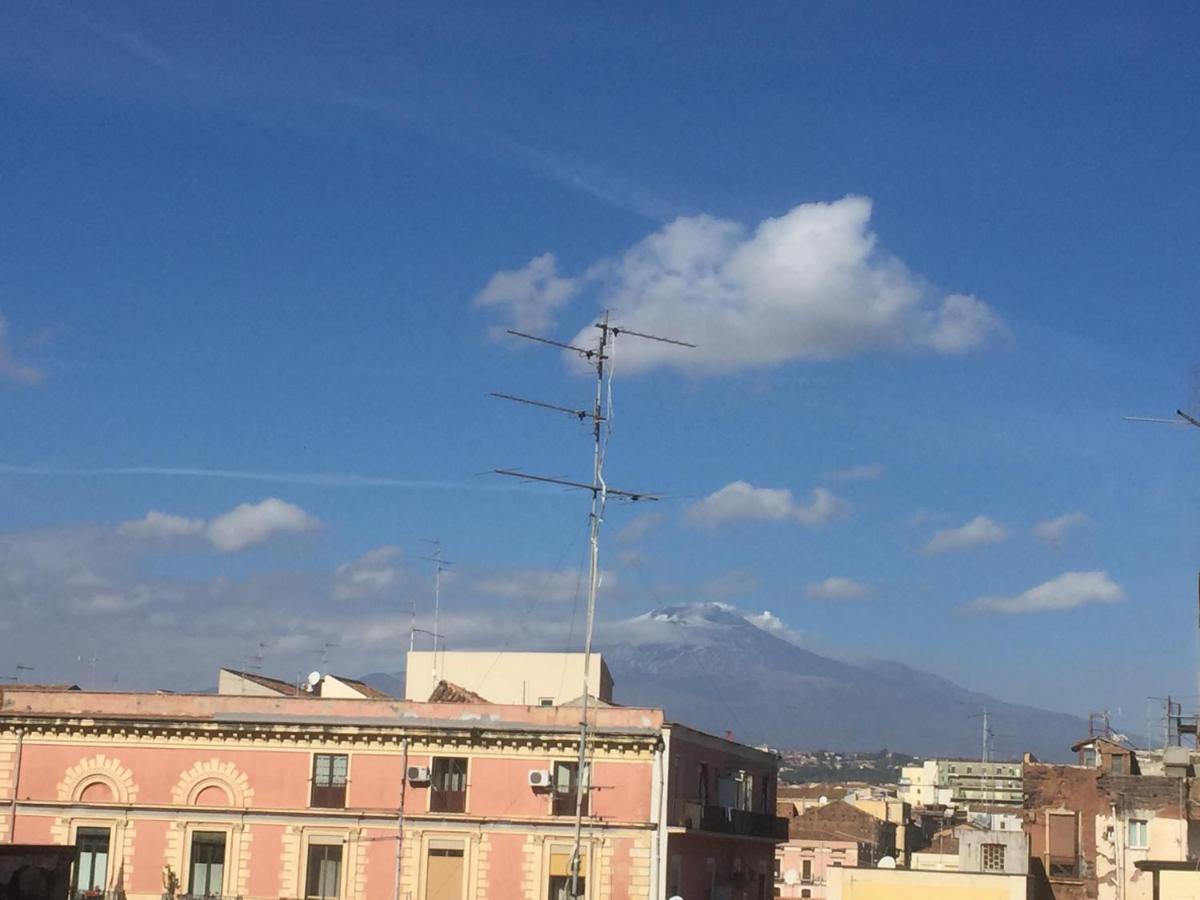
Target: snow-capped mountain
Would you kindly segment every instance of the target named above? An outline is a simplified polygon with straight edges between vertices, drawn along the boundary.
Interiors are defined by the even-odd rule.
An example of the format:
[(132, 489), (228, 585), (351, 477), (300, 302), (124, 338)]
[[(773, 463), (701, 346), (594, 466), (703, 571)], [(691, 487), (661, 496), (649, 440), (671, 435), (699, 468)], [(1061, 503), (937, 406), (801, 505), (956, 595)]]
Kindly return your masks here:
[(785, 748), (826, 748), (852, 750), (893, 749), (919, 755), (978, 756), (981, 746), (981, 723), (977, 716), (985, 706), (993, 717), (996, 755), (1012, 758), (1027, 750), (1048, 761), (1067, 758), (1071, 744), (1087, 734), (1086, 722), (1077, 717), (1009, 703), (965, 689), (945, 679), (892, 662), (852, 664), (813, 653), (777, 636), (778, 620), (751, 618), (726, 604), (707, 603), (659, 608), (604, 631), (601, 648), (615, 680), (615, 699), (622, 704), (664, 706), (672, 719), (718, 734), (731, 730), (739, 740)]

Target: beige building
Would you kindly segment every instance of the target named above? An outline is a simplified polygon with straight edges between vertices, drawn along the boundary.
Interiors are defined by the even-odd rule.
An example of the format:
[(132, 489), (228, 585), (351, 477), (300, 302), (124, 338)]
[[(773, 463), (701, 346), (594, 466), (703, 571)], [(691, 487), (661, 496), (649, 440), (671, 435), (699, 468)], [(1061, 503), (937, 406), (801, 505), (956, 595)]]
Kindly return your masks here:
[[(580, 653), (548, 652), (444, 651), (412, 651), (407, 654), (405, 699), (420, 702), (427, 701), (440, 681), (446, 681), (479, 695), (491, 703), (533, 706), (558, 706), (577, 702), (582, 696), (584, 677), (584, 655)], [(605, 703), (612, 703), (613, 680), (600, 654), (592, 653), (587, 682), (589, 695)]]
[(1027, 900), (1028, 882), (1026, 875), (874, 868), (843, 868), (830, 871), (826, 897), (830, 900)]

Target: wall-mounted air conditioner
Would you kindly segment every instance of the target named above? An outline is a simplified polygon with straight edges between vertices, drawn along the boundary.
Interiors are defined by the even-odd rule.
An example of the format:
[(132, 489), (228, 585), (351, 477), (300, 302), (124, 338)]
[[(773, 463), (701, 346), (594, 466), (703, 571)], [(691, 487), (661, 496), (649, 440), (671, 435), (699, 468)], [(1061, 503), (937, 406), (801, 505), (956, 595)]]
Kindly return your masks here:
[(546, 770), (530, 770), (528, 773), (528, 784), (533, 788), (547, 789), (552, 787), (552, 773)]
[(430, 780), (428, 767), (422, 766), (407, 766), (407, 777), (409, 782), (414, 783), (426, 783)]

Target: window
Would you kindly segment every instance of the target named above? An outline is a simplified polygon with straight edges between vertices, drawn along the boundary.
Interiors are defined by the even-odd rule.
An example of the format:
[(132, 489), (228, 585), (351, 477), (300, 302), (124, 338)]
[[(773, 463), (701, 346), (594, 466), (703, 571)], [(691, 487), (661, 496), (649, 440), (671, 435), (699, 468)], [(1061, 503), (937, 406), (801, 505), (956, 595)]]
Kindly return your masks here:
[(801, 865), (801, 882), (811, 882), (812, 878), (812, 860), (808, 859), (803, 859)]
[(194, 897), (220, 896), (223, 892), (223, 883), (226, 835), (221, 832), (195, 832), (192, 837), (189, 894)]
[(1078, 859), (1078, 835), (1076, 815), (1072, 813), (1049, 813), (1048, 818), (1048, 873), (1051, 878), (1059, 877), (1072, 878), (1078, 877), (1079, 872)]
[(1133, 849), (1148, 849), (1148, 824), (1147, 820), (1135, 819), (1128, 820), (1127, 837), (1127, 846)]
[(78, 828), (76, 836), (76, 845), (75, 892), (103, 891), (106, 887), (109, 852), (110, 831), (105, 828)]
[(697, 795), (699, 803), (702, 807), (708, 805), (709, 785), (709, 769), (707, 763), (703, 762), (699, 764), (698, 775), (698, 793)]
[(544, 707), (550, 707), (554, 705), (554, 697), (540, 697), (539, 700), (539, 706)]
[(982, 872), (1003, 872), (1005, 868), (1005, 844), (986, 843), (981, 846)]
[(439, 812), (461, 813), (465, 811), (465, 801), (466, 781), (468, 761), (464, 758), (435, 757), (432, 762), (430, 788), (430, 811)]
[(314, 754), (311, 799), (310, 806), (322, 808), (345, 808), (348, 765), (348, 756), (339, 754)]
[(585, 874), (587, 870), (587, 854), (580, 855), (577, 884), (577, 890), (576, 894), (571, 894), (571, 850), (551, 850), (548, 892), (548, 900), (573, 900), (586, 896)]
[(812, 898), (812, 893), (810, 889), (805, 888), (801, 890), (801, 895), (800, 893), (801, 898)]
[[(554, 769), (553, 814), (558, 816), (575, 815), (576, 811), (576, 796), (580, 786), (578, 777), (579, 767), (578, 762), (555, 762)], [(585, 816), (589, 814), (589, 786), (585, 784), (582, 798), (582, 811)]]
[(451, 845), (438, 842), (430, 846), (426, 863), (426, 888), (424, 900), (462, 900), (464, 884), (464, 848), (460, 845)]
[(342, 848), (341, 844), (313, 844), (308, 847), (306, 886), (305, 900), (336, 900), (340, 896), (339, 891), (341, 874)]
[(1114, 755), (1110, 757), (1110, 769), (1113, 774), (1125, 774), (1126, 770), (1126, 758), (1122, 755)]
[(774, 876), (777, 881), (782, 877), (781, 874), (782, 861), (777, 857), (774, 862)]

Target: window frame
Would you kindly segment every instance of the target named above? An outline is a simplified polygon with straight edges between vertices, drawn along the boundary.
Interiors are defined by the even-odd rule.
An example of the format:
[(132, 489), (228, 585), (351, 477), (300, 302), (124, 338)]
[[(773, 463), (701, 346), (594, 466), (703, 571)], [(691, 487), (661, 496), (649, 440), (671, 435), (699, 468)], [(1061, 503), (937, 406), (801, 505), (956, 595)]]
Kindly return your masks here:
[[(1126, 821), (1126, 845), (1128, 849), (1141, 850), (1149, 850), (1149, 819), (1131, 818)], [(1137, 843), (1134, 838), (1135, 826), (1140, 826), (1142, 841)]]
[[(1004, 873), (1007, 861), (1006, 845), (1002, 843), (991, 842), (980, 844), (980, 863), (981, 871), (987, 873)], [(994, 857), (989, 865), (989, 851)]]
[[(465, 814), (467, 806), (467, 796), (470, 768), (470, 758), (465, 756), (435, 756), (430, 759), (430, 778), (428, 790), (428, 812), (434, 812), (456, 814)], [(456, 774), (461, 777), (462, 787), (456, 790), (449, 790), (441, 786), (441, 782)], [(457, 762), (462, 762), (461, 773), (444, 770), (439, 772), (439, 768), (448, 767)]]
[[(306, 900), (342, 900), (344, 894), (343, 885), (346, 875), (346, 865), (345, 842), (334, 840), (309, 840), (306, 845), (304, 854), (305, 866), (302, 878), (302, 897)], [(322, 851), (327, 854), (334, 849), (337, 854), (337, 872), (335, 888), (336, 892), (331, 898), (328, 894), (311, 892), (314, 853)]]
[[(310, 808), (327, 809), (347, 809), (348, 786), (350, 779), (350, 755), (345, 753), (313, 753), (310, 777)], [(323, 758), (329, 760), (328, 784), (322, 784), (318, 782), (320, 762)], [(344, 760), (344, 772), (341, 776), (341, 784), (337, 783), (336, 760)]]
[[(75, 855), (72, 867), (72, 897), (86, 892), (98, 890), (105, 892), (113, 870), (114, 827), (96, 824), (80, 824), (74, 829), (73, 844)], [(98, 838), (100, 831), (105, 835), (104, 864), (104, 871), (101, 885), (95, 885), (95, 848), (86, 852), (92, 853), (92, 858), (87, 887), (80, 886), (82, 856), (85, 851), (80, 845), (81, 837)]]
[[(186, 886), (189, 896), (203, 897), (212, 895), (224, 896), (226, 892), (225, 887), (229, 877), (230, 867), (230, 852), (231, 836), (228, 830), (209, 828), (189, 828), (187, 834), (187, 853), (186, 868), (183, 874), (186, 878)], [(219, 835), (221, 839), (222, 854), (221, 863), (221, 883), (218, 891), (207, 890), (204, 894), (197, 891), (197, 886), (193, 883), (196, 860), (196, 851), (197, 839), (198, 835)], [(200, 844), (216, 842), (201, 841)]]
[[(578, 760), (555, 760), (552, 766), (551, 814), (557, 817), (566, 816), (574, 816), (576, 812), (575, 799), (580, 777)], [(590, 779), (585, 779), (585, 791), (582, 798), (582, 813), (584, 817), (590, 817)], [(571, 773), (568, 777), (566, 791), (559, 791), (560, 780), (559, 772), (564, 769)], [(587, 772), (586, 764), (583, 771)], [(564, 799), (560, 804), (560, 797)]]

